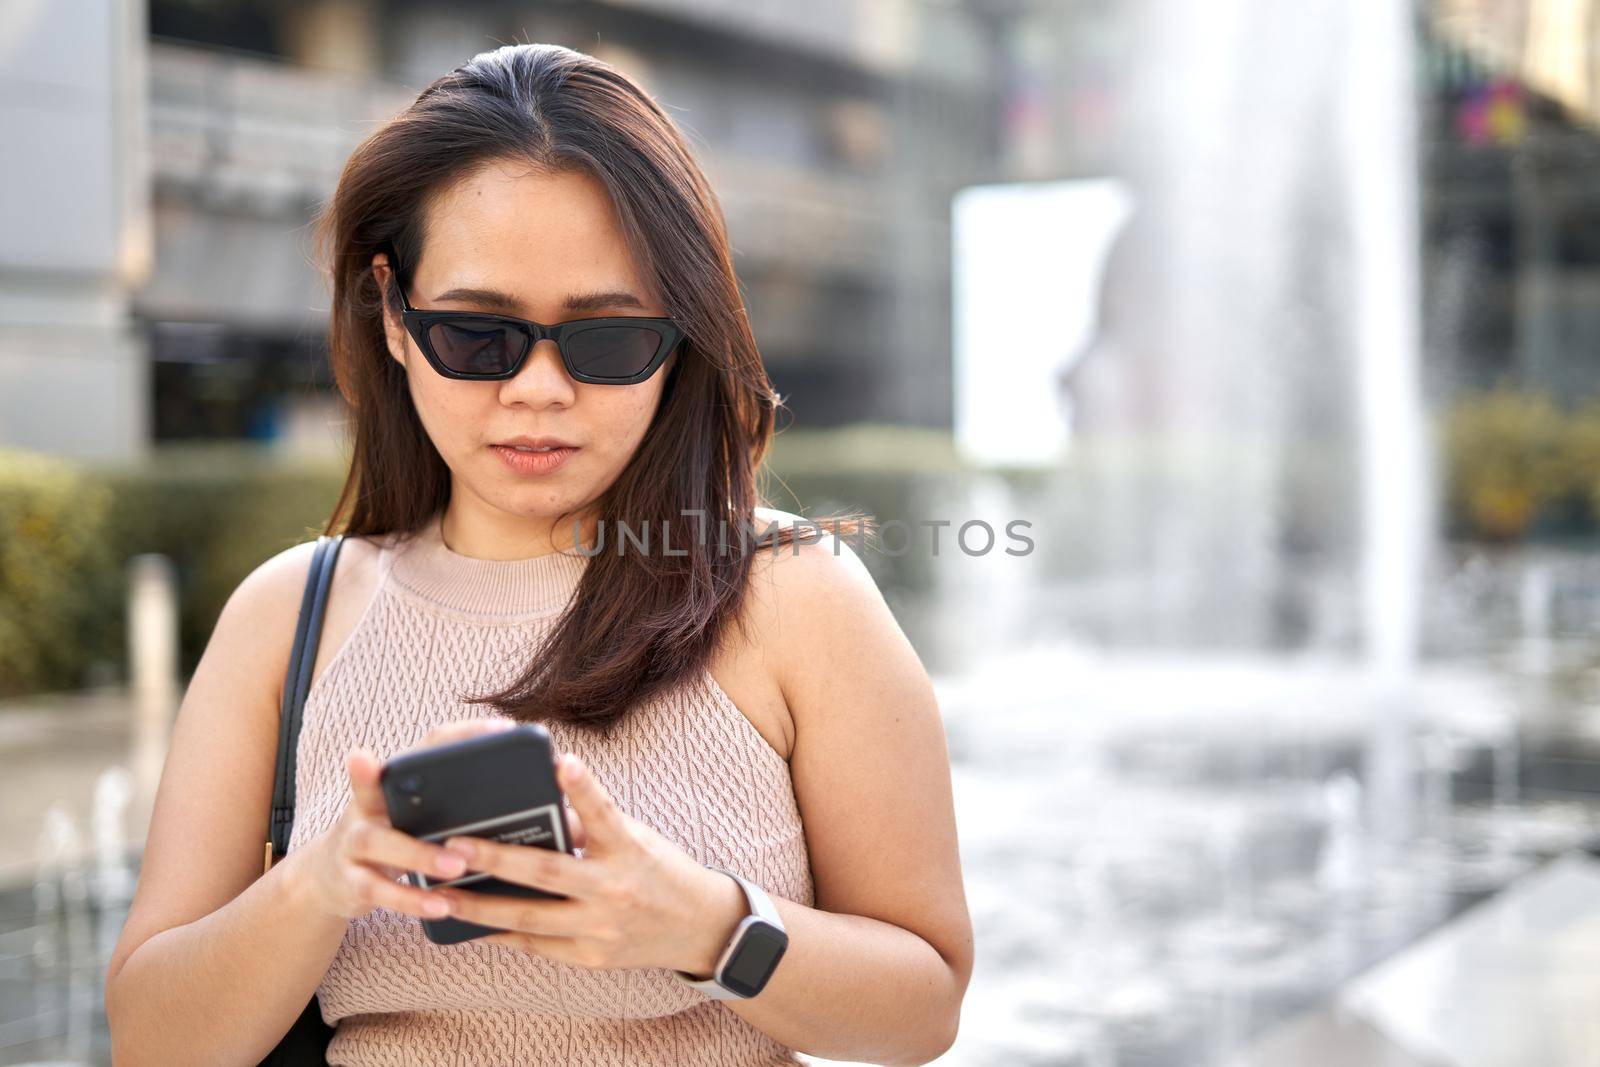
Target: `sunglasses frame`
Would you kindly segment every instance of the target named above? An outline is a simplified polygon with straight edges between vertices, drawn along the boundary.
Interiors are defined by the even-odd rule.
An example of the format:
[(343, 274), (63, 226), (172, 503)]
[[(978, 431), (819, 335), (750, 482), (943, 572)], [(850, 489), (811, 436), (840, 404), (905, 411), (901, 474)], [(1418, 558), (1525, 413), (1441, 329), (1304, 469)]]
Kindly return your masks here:
[[(624, 385), (643, 383), (654, 375), (686, 335), (669, 317), (624, 316), (578, 319), (551, 325), (494, 313), (415, 309), (410, 306), (398, 257), (391, 249), (388, 253), (393, 277), (400, 296), (403, 323), (424, 356), (436, 372), (447, 378), (468, 381), (501, 381), (513, 378), (521, 371), (540, 340), (554, 340), (567, 374), (577, 381), (591, 384)], [(448, 367), (436, 353), (428, 336), (429, 330), (439, 322), (464, 320), (482, 323), (511, 326), (529, 340), (524, 351), (507, 371), (493, 374), (461, 373)], [(563, 341), (588, 330), (618, 326), (646, 328), (658, 334), (660, 340), (656, 351), (645, 368), (633, 375), (621, 378), (590, 375), (577, 370), (567, 356)]]

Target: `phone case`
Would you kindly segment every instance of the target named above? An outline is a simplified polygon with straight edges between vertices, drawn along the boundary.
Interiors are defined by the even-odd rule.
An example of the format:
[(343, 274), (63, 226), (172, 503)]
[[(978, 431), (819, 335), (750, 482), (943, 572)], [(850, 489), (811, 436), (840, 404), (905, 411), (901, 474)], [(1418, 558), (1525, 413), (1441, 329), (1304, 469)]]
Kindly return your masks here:
[[(437, 842), (458, 834), (553, 849), (574, 855), (568, 839), (562, 794), (555, 778), (553, 746), (548, 731), (537, 723), (521, 723), (508, 729), (397, 756), (386, 762), (379, 777), (392, 826), (421, 839)], [(408, 871), (407, 880), (418, 887), (447, 886), (518, 897), (565, 899), (565, 895), (502, 880), (470, 868), (457, 878), (435, 881), (423, 872)], [(421, 919), (426, 936), (436, 944), (458, 943), (498, 932), (502, 929), (456, 918), (432, 919)]]

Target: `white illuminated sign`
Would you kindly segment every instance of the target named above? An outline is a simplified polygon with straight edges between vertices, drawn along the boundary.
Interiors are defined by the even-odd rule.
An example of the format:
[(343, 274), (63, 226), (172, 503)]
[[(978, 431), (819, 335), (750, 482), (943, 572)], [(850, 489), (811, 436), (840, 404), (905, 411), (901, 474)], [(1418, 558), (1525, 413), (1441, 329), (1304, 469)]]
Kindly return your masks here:
[(1105, 178), (972, 186), (952, 198), (955, 440), (964, 458), (979, 465), (1042, 465), (1060, 461), (1069, 438), (1070, 421), (1059, 381), (1093, 336), (1103, 263), (1113, 238), (1132, 210), (1132, 196), (1120, 180)]

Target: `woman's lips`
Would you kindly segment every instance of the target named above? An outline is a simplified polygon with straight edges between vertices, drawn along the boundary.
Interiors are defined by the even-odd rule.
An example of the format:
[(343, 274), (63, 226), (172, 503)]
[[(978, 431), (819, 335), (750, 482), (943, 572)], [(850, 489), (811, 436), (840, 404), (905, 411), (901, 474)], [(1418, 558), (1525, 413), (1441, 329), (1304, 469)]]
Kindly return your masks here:
[(508, 469), (515, 473), (523, 475), (544, 475), (552, 473), (562, 467), (570, 456), (579, 449), (572, 447), (563, 447), (544, 452), (522, 451), (507, 446), (491, 445), (491, 449), (497, 453)]

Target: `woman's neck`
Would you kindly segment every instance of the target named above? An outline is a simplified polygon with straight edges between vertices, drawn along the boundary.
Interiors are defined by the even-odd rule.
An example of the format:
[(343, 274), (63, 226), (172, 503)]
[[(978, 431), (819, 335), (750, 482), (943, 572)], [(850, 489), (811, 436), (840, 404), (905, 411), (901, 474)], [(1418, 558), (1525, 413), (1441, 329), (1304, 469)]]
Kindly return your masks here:
[[(514, 560), (534, 558), (558, 551), (571, 551), (578, 543), (590, 548), (594, 543), (598, 522), (592, 513), (581, 516), (549, 517), (512, 515), (501, 510), (463, 502), (458, 494), (453, 494), (443, 513), (440, 529), (444, 545), (460, 556), (489, 560)], [(578, 542), (574, 541), (575, 525), (580, 526)]]

